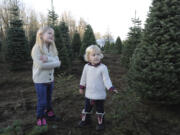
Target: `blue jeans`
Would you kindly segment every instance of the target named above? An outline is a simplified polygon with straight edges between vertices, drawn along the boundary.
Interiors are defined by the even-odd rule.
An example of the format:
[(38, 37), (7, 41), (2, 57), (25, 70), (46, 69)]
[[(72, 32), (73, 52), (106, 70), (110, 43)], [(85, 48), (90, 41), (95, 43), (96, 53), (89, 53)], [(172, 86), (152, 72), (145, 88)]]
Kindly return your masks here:
[(45, 116), (45, 110), (51, 110), (52, 108), (52, 102), (51, 104), (52, 100), (51, 102), (52, 98), (52, 94), (54, 86), (54, 82), (50, 82), (52, 83), (35, 83), (35, 85), (37, 96), (37, 118), (41, 118)]

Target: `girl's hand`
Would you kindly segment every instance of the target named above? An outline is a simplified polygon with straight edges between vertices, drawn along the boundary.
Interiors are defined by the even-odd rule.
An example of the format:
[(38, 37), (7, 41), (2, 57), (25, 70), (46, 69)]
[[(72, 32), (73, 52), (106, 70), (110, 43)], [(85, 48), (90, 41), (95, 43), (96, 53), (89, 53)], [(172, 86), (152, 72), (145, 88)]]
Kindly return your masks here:
[(114, 89), (113, 92), (117, 94), (119, 93), (117, 89)]
[(48, 61), (48, 57), (44, 55), (42, 55), (41, 57), (40, 55), (40, 60), (43, 62), (47, 62)]
[(84, 94), (84, 90), (83, 89), (79, 89), (79, 93), (82, 94)]

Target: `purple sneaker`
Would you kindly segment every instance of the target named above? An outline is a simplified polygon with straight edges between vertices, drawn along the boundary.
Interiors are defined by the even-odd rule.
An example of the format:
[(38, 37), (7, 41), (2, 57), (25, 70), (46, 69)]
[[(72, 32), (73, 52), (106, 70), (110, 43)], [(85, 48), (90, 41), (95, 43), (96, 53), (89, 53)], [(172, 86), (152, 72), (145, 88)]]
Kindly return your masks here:
[(37, 126), (42, 126), (42, 122), (40, 118), (37, 120)]
[(62, 120), (58, 117), (55, 116), (57, 115), (55, 115), (53, 110), (48, 111), (46, 112), (46, 116), (47, 120), (52, 121), (59, 121)]
[(55, 116), (54, 112), (52, 111), (48, 111), (50, 112), (47, 112), (48, 117), (52, 117)]
[(46, 119), (44, 118), (42, 118), (42, 124), (43, 126), (47, 125)]

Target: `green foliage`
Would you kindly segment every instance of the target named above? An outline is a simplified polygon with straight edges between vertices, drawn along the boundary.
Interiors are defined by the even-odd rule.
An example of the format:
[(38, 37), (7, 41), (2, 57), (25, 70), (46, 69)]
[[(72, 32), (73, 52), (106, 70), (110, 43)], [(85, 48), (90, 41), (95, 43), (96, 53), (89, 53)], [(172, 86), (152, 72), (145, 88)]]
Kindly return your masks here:
[(48, 131), (48, 127), (46, 126), (35, 126), (30, 133), (27, 134), (30, 135), (41, 135), (47, 132)]
[(58, 19), (58, 15), (56, 14), (54, 10), (49, 10), (48, 13), (48, 25), (52, 27), (56, 26), (57, 24)]
[(113, 51), (116, 51), (119, 55), (121, 53), (122, 49), (122, 42), (119, 36), (118, 36), (115, 43), (115, 50)]
[(53, 26), (55, 33), (55, 43), (58, 51), (58, 55), (62, 63), (61, 65), (61, 69), (68, 69), (68, 71), (71, 67), (72, 57), (73, 57), (72, 48), (70, 42), (69, 30), (68, 27), (64, 21), (61, 21), (59, 25), (55, 26)]
[(126, 120), (126, 118), (132, 115), (133, 115), (134, 111), (136, 110), (138, 105), (139, 105), (139, 98), (134, 91), (128, 90), (124, 90), (124, 91), (117, 95), (112, 98), (113, 102), (115, 102), (115, 107), (113, 108), (117, 108), (112, 112), (114, 114), (111, 114), (114, 120), (115, 118), (115, 121), (121, 121)]
[(60, 31), (59, 26), (55, 26), (54, 28), (55, 34), (55, 42), (58, 52), (59, 59), (61, 60), (61, 68), (64, 69), (68, 68), (70, 65), (70, 59), (68, 53), (67, 46), (66, 48), (64, 41), (63, 43), (62, 34)]
[(106, 53), (116, 53), (115, 48), (115, 44), (113, 43), (108, 42), (110, 41), (106, 41), (104, 47), (103, 46), (103, 51)]
[(124, 67), (129, 68), (129, 66), (130, 60), (137, 45), (140, 44), (142, 36), (142, 30), (140, 26), (141, 25), (141, 21), (137, 18), (133, 18), (135, 19), (132, 19), (132, 21), (134, 25), (134, 26), (130, 28), (130, 31), (129, 31), (127, 40), (124, 42), (124, 46), (122, 50), (121, 63), (122, 63)]
[(85, 53), (86, 48), (91, 45), (94, 44), (95, 46), (96, 42), (96, 41), (92, 27), (89, 25), (87, 25), (85, 31), (84, 36), (82, 41), (82, 45), (80, 51), (80, 56), (82, 59)]
[(36, 41), (36, 32), (38, 31), (32, 31), (30, 30), (29, 38), (29, 42), (30, 50), (32, 50), (32, 48), (34, 45)]
[(64, 21), (60, 22), (60, 23), (59, 27), (62, 39), (63, 42), (67, 49), (67, 53), (71, 61), (72, 59), (72, 49), (71, 45), (70, 40), (69, 30), (68, 27)]
[(18, 120), (16, 120), (16, 122), (15, 120), (11, 126), (10, 124), (7, 128), (1, 129), (0, 130), (0, 134), (3, 135), (15, 135), (22, 134), (22, 122)]
[(73, 36), (72, 43), (73, 57), (74, 58), (75, 57), (79, 57), (80, 50), (81, 46), (81, 42), (80, 35), (77, 31)]
[(64, 73), (59, 74), (57, 75), (57, 79), (56, 80), (57, 84), (66, 85), (66, 82), (68, 82), (72, 80), (73, 78), (74, 80), (74, 76), (70, 74), (71, 75), (67, 75)]
[(6, 41), (5, 40), (1, 40), (1, 44), (0, 55), (0, 61), (6, 62), (4, 61), (6, 61), (6, 57), (7, 51), (6, 52), (7, 48)]
[(103, 46), (103, 51), (106, 52), (106, 53), (110, 51), (111, 47), (111, 45), (109, 41), (106, 41), (104, 47)]
[(154, 0), (152, 6), (150, 10), (149, 17), (146, 22), (144, 34), (142, 44), (136, 49), (131, 62), (130, 69), (128, 74), (129, 78), (129, 88), (137, 92), (141, 97), (143, 99), (157, 103), (162, 104), (179, 104), (180, 102), (180, 42), (180, 36), (179, 32), (180, 24), (179, 22), (180, 18), (179, 14), (180, 12), (180, 0)]
[(7, 50), (6, 57), (7, 61), (10, 65), (10, 69), (13, 70), (18, 70), (22, 69), (29, 57), (28, 52), (29, 49), (27, 44), (27, 40), (25, 36), (25, 33), (23, 29), (23, 23), (21, 19), (20, 21), (19, 12), (19, 7), (17, 5), (13, 5), (10, 10), (11, 12), (10, 27), (8, 29), (6, 43), (7, 41)]
[[(64, 99), (68, 96), (72, 94), (72, 95), (76, 94), (74, 95), (79, 95), (78, 92), (79, 87), (78, 87), (77, 83), (78, 85), (79, 80), (77, 80), (77, 79), (74, 75), (70, 74), (63, 72), (65, 73), (61, 73), (57, 75), (56, 79), (55, 88), (59, 90), (57, 91), (56, 95), (56, 99)], [(69, 102), (73, 102), (73, 100), (69, 100)]]
[(117, 37), (116, 42), (115, 43), (111, 42), (108, 40), (106, 40), (104, 47), (101, 49), (106, 53), (116, 54), (121, 53), (122, 47), (122, 43), (120, 37)]

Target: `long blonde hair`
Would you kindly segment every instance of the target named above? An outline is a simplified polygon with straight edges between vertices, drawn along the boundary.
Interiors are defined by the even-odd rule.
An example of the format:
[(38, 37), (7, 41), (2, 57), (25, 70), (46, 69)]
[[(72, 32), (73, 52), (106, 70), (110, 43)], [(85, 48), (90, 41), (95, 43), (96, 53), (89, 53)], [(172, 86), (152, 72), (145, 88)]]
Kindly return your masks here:
[[(46, 26), (39, 28), (39, 30), (37, 32), (36, 36), (36, 40), (35, 45), (34, 45), (32, 50), (31, 55), (32, 56), (34, 52), (34, 49), (39, 49), (39, 50), (42, 55), (46, 55), (45, 54), (43, 47), (44, 42), (42, 38), (42, 35), (49, 30), (52, 30), (54, 33), (54, 31), (51, 27), (47, 26)], [(54, 41), (53, 41), (50, 46), (50, 52), (55, 56), (59, 55), (58, 54), (58, 52)]]

